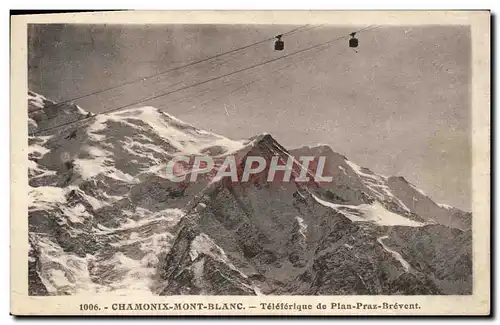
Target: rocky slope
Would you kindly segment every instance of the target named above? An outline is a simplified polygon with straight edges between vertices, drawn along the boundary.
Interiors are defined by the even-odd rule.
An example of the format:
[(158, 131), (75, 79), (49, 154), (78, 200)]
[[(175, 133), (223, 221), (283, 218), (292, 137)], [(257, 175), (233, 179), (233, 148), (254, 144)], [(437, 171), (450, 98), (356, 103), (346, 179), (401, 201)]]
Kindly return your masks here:
[[(266, 133), (247, 140), (235, 141), (196, 128), (151, 107), (132, 109), (94, 116), (72, 104), (59, 105), (31, 91), (28, 95), (29, 109), (29, 224), (30, 230), (29, 286), (31, 295), (54, 295), (110, 292), (117, 294), (149, 293), (153, 295), (199, 294), (205, 295), (303, 295), (384, 294), (468, 294), (472, 293), (471, 215), (456, 209), (435, 203), (403, 178), (381, 176), (357, 165), (325, 146), (287, 150)], [(257, 155), (269, 160), (275, 155), (283, 159), (303, 155), (326, 156), (325, 175), (334, 177), (332, 182), (296, 181), (301, 169), (294, 163), (291, 182), (267, 181), (267, 168), (244, 183), (232, 181), (227, 177), (217, 181), (201, 176), (197, 182), (172, 183), (165, 176), (166, 162), (180, 154), (189, 156), (208, 155), (221, 162), (228, 155), (234, 155), (241, 168), (248, 157)], [(77, 120), (82, 121), (57, 128), (51, 127)]]

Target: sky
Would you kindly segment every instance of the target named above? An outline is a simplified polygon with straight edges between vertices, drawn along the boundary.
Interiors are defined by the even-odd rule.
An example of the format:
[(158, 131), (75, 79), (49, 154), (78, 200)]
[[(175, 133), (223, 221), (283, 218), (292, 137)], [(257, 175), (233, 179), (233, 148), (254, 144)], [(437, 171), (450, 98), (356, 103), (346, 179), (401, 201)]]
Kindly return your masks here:
[[(87, 111), (98, 112), (120, 107), (155, 106), (189, 123), (233, 139), (247, 138), (266, 131), (288, 149), (307, 145), (326, 144), (355, 163), (387, 176), (403, 176), (437, 201), (471, 211), (471, 49), (469, 28), (464, 26), (373, 26), (356, 34), (360, 44), (356, 50), (349, 48), (347, 38), (337, 39), (369, 26), (201, 25), (30, 25), (28, 36), (28, 80), (30, 89), (56, 101), (67, 100), (153, 75), (157, 76), (74, 101)], [(159, 74), (167, 70), (274, 37), (273, 36), (300, 28), (284, 37), (285, 51), (274, 51), (272, 40), (239, 51), (168, 73)], [(297, 54), (291, 53), (335, 39), (329, 48), (320, 47)], [(223, 78), (218, 77), (273, 59), (278, 60)], [(164, 93), (168, 95), (151, 100), (144, 99)], [(190, 87), (214, 78), (218, 79)]]

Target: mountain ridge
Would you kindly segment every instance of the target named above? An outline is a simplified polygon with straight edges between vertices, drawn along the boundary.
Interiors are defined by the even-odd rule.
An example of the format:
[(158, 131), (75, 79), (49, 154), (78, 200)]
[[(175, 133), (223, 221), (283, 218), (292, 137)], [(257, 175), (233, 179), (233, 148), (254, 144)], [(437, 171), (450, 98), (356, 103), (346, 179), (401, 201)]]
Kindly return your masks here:
[[(71, 124), (29, 137), (30, 229), (30, 294), (77, 294), (83, 292), (148, 292), (154, 295), (201, 294), (415, 294), (467, 294), (471, 289), (471, 270), (431, 257), (437, 246), (446, 251), (457, 252), (459, 261), (470, 261), (471, 214), (437, 204), (408, 182), (396, 177), (384, 177), (353, 163), (327, 146), (285, 149), (267, 132), (239, 142), (198, 128), (152, 107), (136, 108), (93, 116), (72, 103), (59, 105), (34, 92), (28, 92), (30, 133), (84, 118), (77, 126)], [(277, 155), (284, 159), (304, 155), (326, 155), (325, 174), (334, 178), (332, 183), (298, 182), (267, 182), (265, 171), (253, 176), (247, 184), (231, 182), (227, 177), (215, 182), (204, 176), (195, 183), (172, 183), (164, 174), (165, 162), (180, 154), (210, 156), (216, 160), (235, 155), (241, 168), (249, 156), (256, 155), (269, 159)], [(436, 265), (428, 266), (412, 245), (423, 245), (428, 258)], [(456, 232), (457, 241), (438, 237)], [(369, 265), (378, 265), (368, 271), (357, 270)], [(346, 277), (342, 282), (331, 280), (339, 276)], [(409, 238), (407, 244), (397, 238)]]

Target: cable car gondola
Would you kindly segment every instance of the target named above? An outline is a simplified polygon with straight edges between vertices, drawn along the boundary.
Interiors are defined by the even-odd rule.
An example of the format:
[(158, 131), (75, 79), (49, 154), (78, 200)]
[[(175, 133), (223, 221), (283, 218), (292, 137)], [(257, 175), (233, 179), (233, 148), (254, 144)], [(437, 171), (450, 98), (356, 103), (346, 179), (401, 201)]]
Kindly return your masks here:
[(356, 33), (354, 32), (350, 34), (351, 38), (350, 40), (349, 38), (349, 47), (352, 48), (357, 48), (359, 43), (358, 39), (355, 37)]
[(276, 51), (283, 51), (284, 49), (284, 41), (281, 40), (282, 36), (283, 35), (277, 35), (276, 37), (277, 41), (275, 41), (274, 47)]

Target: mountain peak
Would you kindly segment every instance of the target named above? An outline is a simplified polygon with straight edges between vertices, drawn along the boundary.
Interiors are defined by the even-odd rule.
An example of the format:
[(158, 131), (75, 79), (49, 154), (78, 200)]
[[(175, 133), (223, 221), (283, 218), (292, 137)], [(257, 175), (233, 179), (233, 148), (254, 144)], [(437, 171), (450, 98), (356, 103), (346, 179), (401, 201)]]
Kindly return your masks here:
[(84, 110), (76, 104), (69, 102), (64, 102), (58, 103), (49, 99), (42, 95), (32, 91), (28, 90), (28, 126), (29, 134), (42, 133), (49, 135), (61, 130), (60, 126), (70, 125), (83, 119), (94, 116), (95, 115)]
[(346, 156), (333, 150), (329, 145), (325, 144), (319, 144), (317, 145), (307, 145), (296, 148), (291, 150), (295, 155), (303, 155), (322, 156), (329, 157), (328, 159), (336, 162), (336, 164), (345, 164), (348, 160)]
[(109, 113), (109, 114), (104, 113), (105, 117), (106, 116), (118, 118), (125, 118), (140, 120), (150, 121), (155, 120), (157, 124), (157, 122), (173, 124), (174, 126), (184, 128), (189, 128), (189, 129), (204, 133), (209, 134), (209, 132), (203, 131), (190, 124), (187, 123), (164, 111), (152, 106), (142, 106), (138, 107), (124, 109)]
[(249, 138), (249, 140), (254, 142), (257, 143), (261, 141), (275, 141), (271, 134), (267, 132), (264, 132), (257, 134)]
[[(148, 106), (98, 114), (89, 118), (77, 105), (64, 103), (57, 104), (38, 94), (29, 91), (30, 115), (36, 129), (54, 127), (44, 137), (36, 135), (29, 138), (29, 227), (32, 249), (29, 256), (30, 292), (46, 295), (79, 294), (107, 291), (169, 295), (285, 294), (290, 295), (389, 294), (470, 293), (470, 272), (466, 267), (455, 270), (455, 265), (468, 266), (469, 233), (460, 230), (470, 223), (470, 216), (453, 216), (447, 209), (436, 206), (440, 215), (432, 215), (432, 219), (444, 226), (429, 223), (428, 207), (433, 207), (431, 199), (420, 197), (412, 201), (414, 191), (406, 182), (388, 179), (352, 163), (326, 145), (308, 146), (288, 151), (270, 133), (262, 133), (242, 141), (236, 141), (198, 128), (154, 107)], [(199, 156), (210, 157), (217, 161), (239, 155), (238, 174), (252, 156), (288, 161), (299, 156), (323, 156), (323, 174), (333, 181), (295, 181), (300, 169), (294, 164), (290, 182), (276, 172), (274, 182), (268, 179), (268, 164), (246, 182), (226, 176), (215, 182), (209, 172), (197, 179), (185, 178), (180, 182), (171, 181), (167, 174), (168, 163), (178, 156), (194, 160)], [(430, 260), (437, 248), (454, 259), (444, 262), (441, 254)], [(319, 166), (312, 164), (306, 168), (313, 180)], [(422, 261), (422, 249), (431, 253)], [(195, 174), (187, 168), (179, 175)], [(453, 218), (461, 218), (460, 223), (450, 224)], [(71, 122), (79, 119), (85, 122), (77, 124)], [(56, 128), (65, 122), (65, 128)]]

